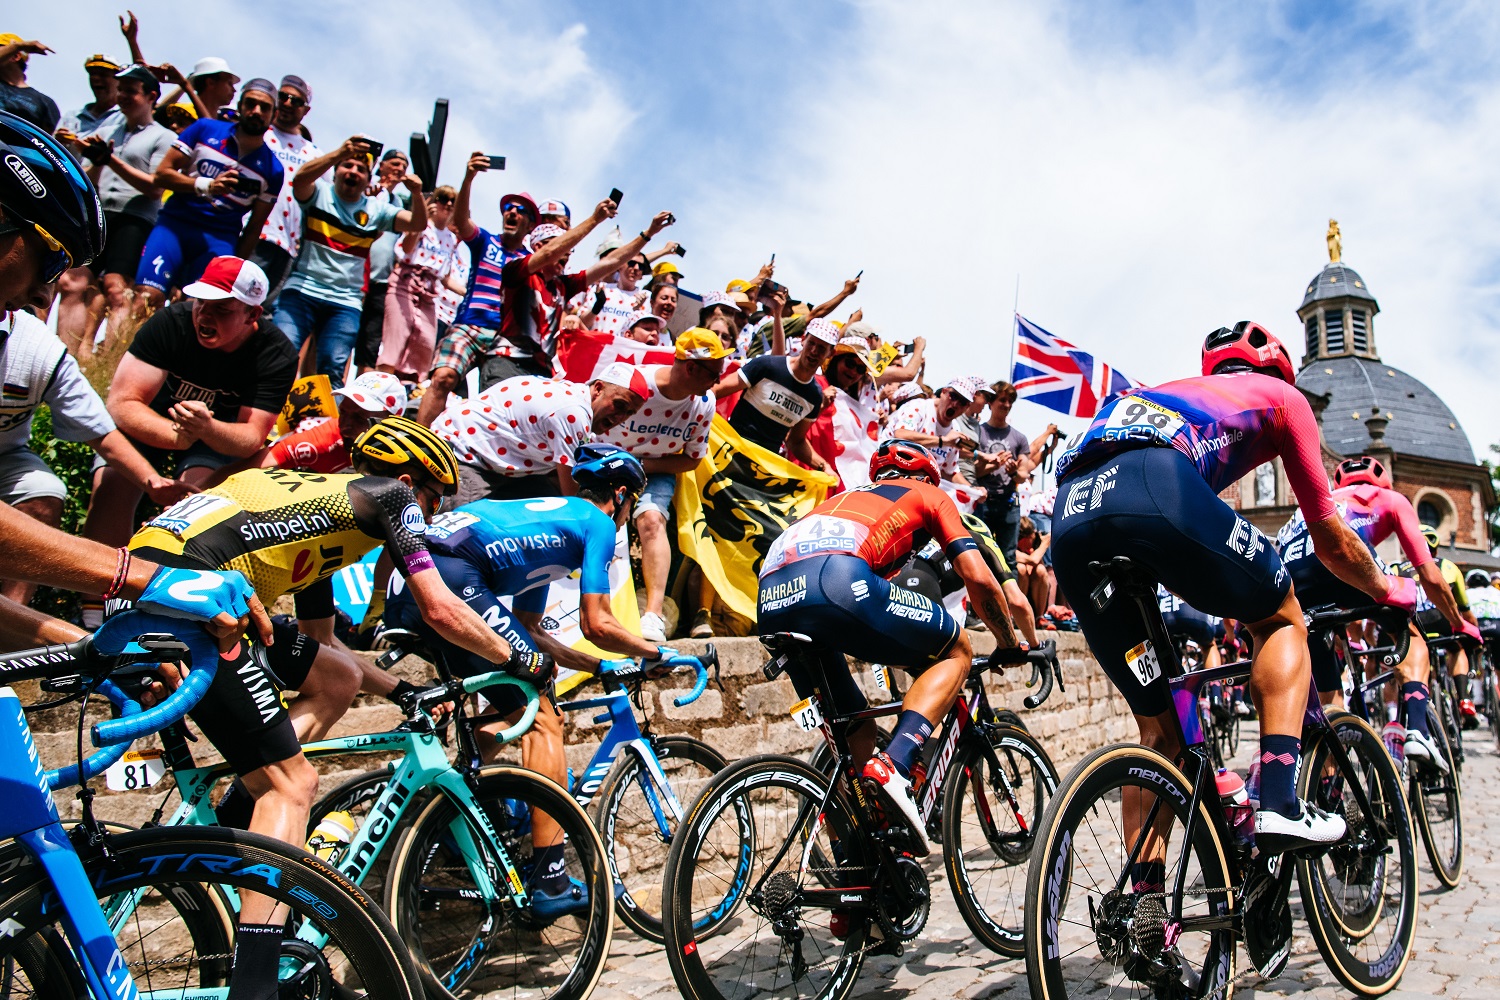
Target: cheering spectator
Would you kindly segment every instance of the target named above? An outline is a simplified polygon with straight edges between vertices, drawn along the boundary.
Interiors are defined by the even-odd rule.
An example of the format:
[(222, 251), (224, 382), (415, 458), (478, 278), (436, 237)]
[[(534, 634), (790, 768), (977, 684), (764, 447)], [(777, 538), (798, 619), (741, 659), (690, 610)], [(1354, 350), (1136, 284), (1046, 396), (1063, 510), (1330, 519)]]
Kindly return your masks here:
[[(216, 118), (220, 110), (233, 102), (235, 89), (240, 84), (240, 78), (230, 70), (227, 60), (211, 56), (200, 59), (194, 66), (187, 78), (190, 83), (186, 90), (196, 107), (200, 119)], [(168, 96), (168, 103), (173, 102), (178, 98), (176, 94)]]
[(942, 476), (950, 481), (969, 485), (958, 465), (959, 452), (965, 441), (970, 441), (953, 423), (970, 405), (971, 383), (966, 377), (951, 380), (933, 399), (915, 399), (902, 405), (892, 416), (888, 428), (894, 437), (923, 445), (931, 451)]
[[(61, 341), (30, 313), (17, 310), (0, 327), (6, 333), (3, 360), (4, 393), (0, 397), (0, 501), (52, 527), (60, 527), (67, 487), (44, 460), (30, 449), (32, 415), (42, 403), (50, 407), (52, 435), (59, 440), (87, 443), (130, 484), (148, 493), (156, 504), (169, 505), (194, 491), (191, 486), (160, 476), (115, 425), (95, 391), (82, 375), (75, 360), (66, 351)], [(24, 604), (29, 601), (35, 588), (30, 584), (9, 580), (0, 586), (0, 595)]]
[(538, 203), (538, 224), (552, 224), (565, 231), (571, 228), (571, 214), (567, 205), (560, 200), (552, 199)]
[(155, 185), (173, 194), (159, 211), (156, 223), (146, 241), (135, 276), (137, 316), (160, 309), (169, 290), (195, 281), (210, 260), (223, 256), (249, 258), (283, 184), (284, 170), (264, 139), (275, 104), (275, 88), (263, 78), (246, 82), (238, 104), (237, 122), (201, 119), (184, 130), (163, 158), (154, 176)]
[[(664, 642), (666, 638), (662, 614), (672, 546), (666, 531), (679, 474), (691, 472), (707, 452), (708, 435), (714, 414), (714, 397), (708, 391), (718, 380), (727, 353), (717, 335), (696, 327), (676, 338), (673, 364), (641, 368), (651, 391), (639, 411), (607, 432), (605, 439), (625, 449), (641, 460), (648, 478), (643, 493), (636, 499), (632, 514), (641, 546), (641, 570), (647, 602), (641, 617), (641, 636), (649, 641)], [(694, 629), (708, 625), (708, 613), (700, 610)]]
[(649, 307), (650, 313), (661, 318), (664, 326), (669, 325), (677, 309), (679, 295), (677, 285), (670, 282), (661, 282), (652, 287)]
[[(359, 331), (354, 350), (354, 363), (358, 372), (365, 372), (376, 367), (384, 335), (386, 303), (399, 240), (395, 232), (386, 232), (379, 235), (370, 249)], [(376, 200), (393, 204), (398, 209), (409, 209), (414, 195), (402, 185), (410, 167), (407, 153), (392, 147), (381, 158), (376, 181), (366, 193)], [(423, 198), (419, 190), (414, 197)]]
[[(1026, 435), (1008, 424), (1008, 418), (1017, 396), (1014, 386), (1004, 381), (994, 384), (995, 395), (990, 404), (988, 420), (976, 425), (975, 470), (979, 484), (986, 487), (988, 494), (976, 513), (991, 529), (1008, 560), (1014, 561), (1021, 515), (1017, 495), (1018, 486), (1038, 460)], [(1037, 442), (1037, 452), (1057, 430), (1054, 423)]]
[(85, 104), (74, 112), (61, 116), (57, 129), (60, 138), (75, 140), (94, 132), (115, 109), (117, 80), (116, 75), (123, 69), (115, 60), (102, 54), (94, 54), (84, 61), (84, 65), (88, 78), (88, 84), (94, 100)]
[(730, 424), (743, 437), (773, 452), (780, 452), (785, 443), (787, 455), (818, 471), (831, 472), (828, 463), (812, 449), (807, 440), (807, 433), (823, 405), (823, 395), (813, 378), (830, 356), (839, 338), (838, 329), (824, 319), (808, 323), (800, 352), (792, 358), (781, 355), (763, 355), (751, 360), (713, 388), (715, 394), (740, 392), (740, 397), (730, 417)]
[(26, 77), (29, 56), (51, 54), (53, 50), (39, 41), (25, 40), (14, 34), (0, 34), (0, 109), (17, 115), (49, 133), (57, 127), (61, 116), (57, 105), (50, 97), (31, 86)]
[[(371, 139), (353, 135), (332, 151), (308, 161), (293, 178), (293, 192), (304, 213), (302, 247), (275, 309), (275, 322), (297, 350), (308, 336), (316, 336), (317, 372), (327, 376), (334, 388), (342, 386), (359, 329), (366, 260), (376, 238), (384, 231), (420, 232), (427, 227), (426, 205), (421, 196), (421, 180), (413, 174), (405, 175), (404, 184), (414, 194), (412, 210), (400, 209), (395, 203), (367, 196), (371, 164)], [(334, 181), (321, 179), (330, 168), (334, 169)]]
[(747, 316), (744, 309), (733, 301), (729, 294), (725, 292), (711, 291), (703, 295), (699, 311), (699, 325), (705, 327), (714, 319), (724, 319), (734, 324), (736, 333), (745, 326)]
[[(284, 184), (262, 229), (252, 259), (266, 273), (271, 290), (266, 299), (267, 306), (273, 306), (288, 276), (300, 248), (303, 212), (295, 197), (292, 184)], [(292, 177), (308, 161), (322, 155), (322, 150), (302, 134), (302, 122), (310, 111), (311, 89), (300, 76), (288, 75), (283, 77), (276, 95), (277, 104), (270, 128), (265, 135), (265, 143), (282, 165), (286, 177)]]
[(660, 346), (667, 321), (662, 317), (641, 310), (631, 316), (622, 333), (623, 336), (641, 343)]
[[(418, 410), (417, 421), (429, 426), (442, 411), (459, 380), (494, 350), (507, 355), (513, 348), (508, 342), (500, 342), (502, 273), (505, 264), (532, 252), (525, 241), (537, 223), (537, 205), (528, 193), (511, 193), (501, 197), (502, 230), (495, 234), (475, 224), (471, 214), (472, 187), (477, 174), (489, 171), (489, 155), (475, 151), (468, 160), (454, 208), (452, 227), (469, 252), (471, 264), (466, 297), (460, 306), (455, 320), (435, 350), (431, 382)], [(483, 390), (496, 380), (480, 383)]]
[(445, 279), (437, 303), (437, 337), (439, 344), (445, 338), (455, 319), (459, 308), (464, 299), (471, 270), (471, 259), (469, 247), (460, 241), (455, 248), (453, 268)]
[[(614, 334), (624, 332), (625, 325), (639, 310), (644, 303), (638, 285), (643, 276), (650, 273), (650, 265), (643, 253), (636, 253), (625, 261), (611, 283), (608, 279), (592, 287), (583, 297), (591, 299), (585, 323), (598, 332)], [(590, 323), (588, 316), (594, 317)]]
[(500, 382), (469, 400), (454, 400), (432, 429), (451, 444), (460, 463), (460, 485), (449, 506), (456, 507), (484, 498), (507, 499), (577, 494), (569, 469), (576, 447), (609, 430), (637, 411), (652, 391), (640, 369), (621, 363), (611, 364), (587, 385), (523, 375)]
[(429, 224), (421, 233), (409, 232), (402, 236), (396, 247), (396, 259), (385, 306), (383, 339), (377, 361), (380, 369), (414, 381), (430, 370), (437, 336), (437, 302), (446, 281), (453, 269), (458, 243), (457, 236), (449, 229), (456, 193), (452, 187), (442, 186), (433, 192), (427, 208)]
[[(214, 470), (261, 449), (287, 397), (295, 376), (296, 356), (284, 334), (261, 313), (268, 287), (264, 272), (248, 260), (223, 256), (211, 262), (201, 278), (183, 290), (188, 299), (159, 311), (142, 326), (117, 369), (107, 401), (109, 413), (145, 457), (158, 469), (175, 452), (177, 476), (197, 487), (207, 481)], [(127, 541), (137, 525), (135, 511), (141, 490), (111, 468), (97, 471), (94, 493), (84, 531), (85, 536), (116, 546)]]
[(752, 284), (757, 287), (755, 298), (762, 311), (750, 317), (745, 329), (748, 335), (746, 356), (754, 357), (774, 350), (770, 338), (775, 317), (782, 319), (784, 341), (791, 344), (803, 337), (805, 328), (811, 321), (828, 316), (858, 289), (860, 277), (847, 280), (840, 291), (827, 301), (800, 313), (795, 310), (796, 301), (790, 298), (785, 287), (771, 280), (772, 267), (768, 264), (759, 273), (755, 282), (746, 284), (747, 288)]
[(652, 276), (645, 286), (653, 290), (665, 285), (674, 287), (679, 286), (683, 278), (683, 274), (675, 263), (670, 261), (661, 261), (654, 264), (652, 271)]

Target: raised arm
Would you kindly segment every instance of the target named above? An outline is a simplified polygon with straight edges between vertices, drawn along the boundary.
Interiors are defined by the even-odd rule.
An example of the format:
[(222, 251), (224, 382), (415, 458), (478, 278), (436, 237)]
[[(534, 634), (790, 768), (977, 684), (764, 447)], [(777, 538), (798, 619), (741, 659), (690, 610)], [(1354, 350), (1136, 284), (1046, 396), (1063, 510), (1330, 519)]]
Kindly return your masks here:
[(843, 287), (835, 296), (810, 310), (810, 319), (820, 318), (829, 315), (858, 289), (860, 278), (856, 277), (845, 281)]
[(674, 220), (671, 213), (663, 211), (658, 213), (644, 231), (599, 261), (586, 271), (586, 280), (592, 284), (620, 269), (626, 261), (639, 254), (650, 239), (663, 229), (672, 224)]
[(346, 158), (364, 153), (364, 147), (358, 144), (359, 136), (351, 136), (336, 148), (303, 164), (297, 171), (292, 182), (294, 197), (300, 202), (305, 202), (313, 196), (317, 180), (330, 169)]

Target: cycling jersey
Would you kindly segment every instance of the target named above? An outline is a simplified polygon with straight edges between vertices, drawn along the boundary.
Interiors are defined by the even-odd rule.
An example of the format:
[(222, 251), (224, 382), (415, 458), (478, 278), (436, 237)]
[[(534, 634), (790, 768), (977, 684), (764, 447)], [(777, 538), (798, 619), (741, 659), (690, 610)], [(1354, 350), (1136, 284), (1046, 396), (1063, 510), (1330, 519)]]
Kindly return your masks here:
[(1444, 580), (1448, 584), (1460, 612), (1469, 610), (1469, 601), (1462, 570), (1450, 560), (1445, 558), (1439, 560), (1439, 568)]
[(1158, 603), (1168, 635), (1174, 638), (1183, 637), (1195, 641), (1204, 649), (1224, 635), (1223, 619), (1197, 610), (1177, 595), (1158, 585), (1157, 592)]
[[(1348, 526), (1372, 549), (1395, 534), (1403, 551), (1414, 566), (1421, 566), (1434, 560), (1422, 535), (1420, 522), (1409, 500), (1398, 491), (1367, 484), (1358, 484), (1334, 491), (1332, 495), (1338, 512)], [(1292, 564), (1313, 553), (1313, 543), (1300, 508), (1276, 536), (1283, 560), (1296, 578), (1297, 573)], [(1305, 584), (1299, 579), (1295, 583), (1300, 591)]]
[(771, 545), (760, 574), (762, 578), (802, 559), (837, 553), (854, 556), (865, 561), (878, 576), (889, 577), (931, 538), (938, 541), (950, 562), (963, 552), (978, 548), (953, 502), (943, 490), (918, 479), (882, 480), (836, 495), (787, 528)]
[[(1322, 521), (1336, 513), (1322, 465), (1319, 430), (1311, 408), (1297, 388), (1271, 376), (1251, 372), (1192, 377), (1151, 388), (1132, 390), (1107, 402), (1090, 425), (1056, 462), (1059, 482), (1121, 452), (1144, 447), (1170, 447), (1184, 454), (1217, 494), (1265, 462), (1280, 457), (1300, 506), (1312, 521)], [(1068, 494), (1067, 507), (1074, 508), (1077, 498)]]
[(408, 574), (431, 568), (431, 558), (423, 538), (426, 525), (411, 488), (398, 480), (355, 475), (323, 475), (277, 469), (257, 469), (236, 474), (218, 486), (180, 501), (147, 523), (130, 541), (130, 549), (165, 565), (237, 570), (244, 574), (267, 607), (283, 594), (298, 592), (357, 562), (376, 545), (385, 544), (400, 573)]
[(245, 215), (257, 201), (275, 202), (286, 178), (282, 164), (270, 147), (264, 144), (242, 157), (239, 151), (236, 123), (203, 118), (188, 126), (177, 138), (175, 147), (192, 158), (181, 171), (190, 178), (213, 178), (232, 168), (239, 177), (232, 189), (216, 197), (199, 197), (192, 193), (177, 193), (165, 202), (158, 215), (159, 222), (185, 222), (196, 228), (231, 237), (239, 234)]
[(343, 439), (337, 418), (326, 418), (312, 426), (287, 435), (277, 440), (271, 447), (269, 454), (276, 467), (323, 473), (336, 473), (349, 468), (351, 461), (349, 446)]

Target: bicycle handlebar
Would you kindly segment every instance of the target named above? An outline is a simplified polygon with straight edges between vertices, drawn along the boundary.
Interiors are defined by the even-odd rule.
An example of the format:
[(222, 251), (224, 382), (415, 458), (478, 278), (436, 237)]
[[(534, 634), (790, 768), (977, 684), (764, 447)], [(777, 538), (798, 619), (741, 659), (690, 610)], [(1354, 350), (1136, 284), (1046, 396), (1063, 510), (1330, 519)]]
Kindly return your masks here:
[[(465, 694), (473, 694), (488, 686), (507, 685), (519, 688), (527, 698), (527, 704), (520, 721), (494, 735), (497, 743), (504, 744), (524, 735), (532, 725), (539, 708), (539, 697), (536, 687), (503, 671), (492, 671), (461, 679), (459, 686)], [(446, 685), (440, 685), (420, 694), (415, 701), (417, 705), (448, 700), (451, 695)]]
[(1352, 609), (1345, 609), (1334, 606), (1325, 606), (1312, 609), (1306, 612), (1307, 624), (1310, 631), (1319, 631), (1340, 627), (1357, 621), (1374, 620), (1393, 638), (1390, 650), (1381, 654), (1381, 664), (1386, 667), (1393, 667), (1405, 659), (1409, 650), (1411, 634), (1408, 624), (1411, 619), (1407, 613), (1385, 605), (1371, 605)]
[(97, 723), (91, 729), (92, 742), (99, 747), (128, 743), (179, 722), (206, 694), (215, 677), (219, 661), (218, 645), (201, 626), (179, 619), (133, 610), (111, 617), (94, 635), (94, 650), (107, 656), (136, 651), (160, 655), (164, 661), (188, 652), (191, 668), (186, 679), (161, 703), (137, 714)]
[[(107, 769), (122, 758), (128, 750), (130, 743), (116, 743), (107, 746), (84, 759), (81, 763), (68, 765), (46, 771), (47, 786), (54, 791), (90, 780)], [(122, 718), (137, 717), (142, 711), (142, 706), (111, 681), (105, 680), (98, 687), (98, 692), (105, 695)]]
[(988, 667), (1029, 663), (1032, 668), (1032, 674), (1025, 686), (1029, 688), (1036, 686), (1040, 679), (1041, 685), (1039, 690), (1023, 699), (1024, 707), (1034, 710), (1050, 697), (1055, 683), (1059, 690), (1066, 691), (1056, 653), (1056, 644), (1054, 640), (1048, 640), (1035, 649), (1024, 650), (1019, 647), (997, 649), (986, 657), (983, 666)]
[[(717, 669), (719, 662), (715, 646), (710, 642), (701, 656), (682, 654), (657, 661), (657, 665), (672, 668), (674, 673), (681, 670), (693, 670), (696, 675), (694, 684), (688, 693), (674, 698), (673, 703), (676, 707), (683, 707), (696, 701), (705, 691), (709, 681), (709, 665)], [(618, 677), (628, 677), (641, 672), (643, 664), (634, 659), (601, 659), (600, 674), (612, 674)]]

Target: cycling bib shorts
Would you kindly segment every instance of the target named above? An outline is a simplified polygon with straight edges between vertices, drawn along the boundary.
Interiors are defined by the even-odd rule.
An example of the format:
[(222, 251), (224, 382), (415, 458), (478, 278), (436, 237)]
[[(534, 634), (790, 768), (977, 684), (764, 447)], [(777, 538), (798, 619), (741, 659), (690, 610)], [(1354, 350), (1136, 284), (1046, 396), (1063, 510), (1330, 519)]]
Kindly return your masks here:
[(279, 618), (273, 621), (273, 645), (269, 647), (243, 639), (231, 657), (222, 660), (209, 691), (189, 715), (206, 738), (217, 748), (237, 774), (242, 776), (263, 767), (299, 755), (300, 745), (288, 713), (282, 690), (298, 690), (309, 675), (320, 644), (297, 630), (295, 626)]
[(233, 256), (236, 252), (236, 238), (196, 229), (189, 225), (163, 218), (156, 223), (147, 238), (135, 274), (135, 283), (167, 293), (174, 287), (184, 287), (199, 278), (210, 261), (217, 256)]

